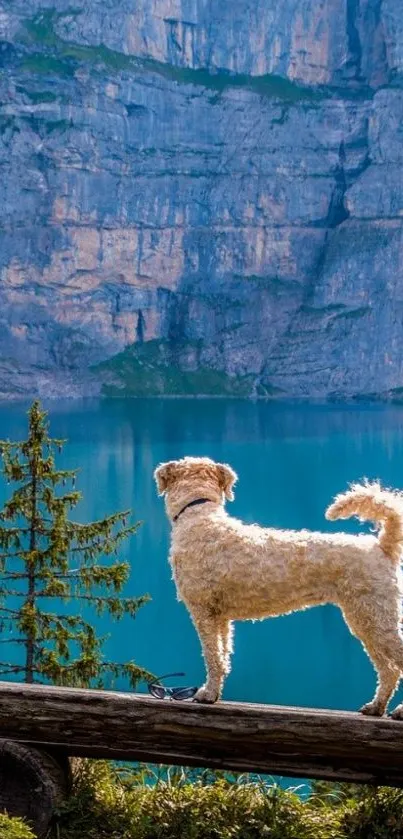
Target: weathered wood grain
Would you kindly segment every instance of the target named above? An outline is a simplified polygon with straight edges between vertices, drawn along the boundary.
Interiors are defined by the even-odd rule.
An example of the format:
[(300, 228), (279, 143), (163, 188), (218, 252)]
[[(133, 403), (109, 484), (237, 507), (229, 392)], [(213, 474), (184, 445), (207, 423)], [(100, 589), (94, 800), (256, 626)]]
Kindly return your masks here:
[(229, 769), (233, 770), (403, 786), (403, 722), (367, 717), (354, 713), (222, 702), (212, 706), (157, 700), (146, 695), (0, 683), (0, 737), (45, 747), (61, 747), (70, 755)]

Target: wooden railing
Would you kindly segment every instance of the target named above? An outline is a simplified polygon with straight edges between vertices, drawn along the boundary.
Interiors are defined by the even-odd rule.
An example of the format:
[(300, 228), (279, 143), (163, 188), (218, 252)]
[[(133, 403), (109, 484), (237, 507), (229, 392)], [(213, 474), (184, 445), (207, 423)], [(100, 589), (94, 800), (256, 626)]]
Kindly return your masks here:
[[(4, 683), (0, 684), (0, 737), (4, 743), (0, 747), (0, 782), (6, 772), (10, 781), (10, 760), (14, 762), (15, 793), (20, 799), (29, 794), (26, 779), (18, 794), (18, 761), (32, 754), (37, 762), (42, 754), (56, 766), (57, 779), (53, 781), (56, 799), (65, 793), (67, 757), (74, 756), (216, 768), (255, 773), (403, 786), (403, 722), (367, 717), (354, 713), (224, 702), (209, 706), (191, 702), (160, 701), (146, 695)], [(10, 807), (10, 801), (2, 800), (0, 792), (0, 811)], [(9, 782), (5, 789), (12, 789)]]

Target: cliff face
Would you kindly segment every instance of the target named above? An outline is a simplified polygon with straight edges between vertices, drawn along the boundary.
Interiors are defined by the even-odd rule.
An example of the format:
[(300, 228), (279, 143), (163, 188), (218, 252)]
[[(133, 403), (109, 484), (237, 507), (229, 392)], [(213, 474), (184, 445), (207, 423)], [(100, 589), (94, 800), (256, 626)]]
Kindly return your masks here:
[(397, 0), (114, 0), (0, 0), (0, 394), (78, 395), (84, 393), (222, 393), (304, 397), (392, 395), (403, 393), (403, 17)]

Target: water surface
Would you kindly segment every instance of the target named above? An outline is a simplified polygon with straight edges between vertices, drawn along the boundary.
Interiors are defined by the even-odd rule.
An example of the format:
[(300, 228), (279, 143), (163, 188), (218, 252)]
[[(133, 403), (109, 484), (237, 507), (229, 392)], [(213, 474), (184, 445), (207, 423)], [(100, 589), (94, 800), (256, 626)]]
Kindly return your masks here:
[[(379, 478), (387, 485), (403, 488), (403, 408), (396, 406), (311, 406), (230, 400), (150, 400), (49, 402), (52, 435), (70, 439), (59, 462), (63, 468), (81, 468), (77, 485), (84, 495), (76, 516), (85, 522), (130, 506), (144, 523), (125, 551), (132, 567), (129, 595), (150, 594), (153, 602), (142, 608), (134, 622), (112, 623), (107, 617), (99, 621), (100, 627), (111, 634), (106, 646), (107, 655), (122, 660), (132, 658), (155, 673), (185, 670), (187, 683), (201, 684), (204, 671), (198, 639), (184, 605), (177, 602), (167, 558), (169, 531), (162, 500), (157, 497), (151, 473), (159, 462), (187, 455), (204, 455), (230, 463), (239, 475), (235, 501), (229, 505), (232, 513), (245, 521), (280, 527), (336, 530), (338, 525), (325, 521), (324, 512), (333, 495), (361, 477)], [(337, 608), (328, 606), (261, 622), (236, 624), (233, 670), (226, 682), (224, 695), (226, 699), (353, 710), (372, 697), (376, 676), (359, 642), (350, 635)], [(5, 404), (0, 405), (0, 437), (23, 438), (25, 431), (25, 406)], [(355, 533), (366, 528), (355, 522), (344, 522), (343, 528)], [(9, 488), (0, 484), (1, 501)]]

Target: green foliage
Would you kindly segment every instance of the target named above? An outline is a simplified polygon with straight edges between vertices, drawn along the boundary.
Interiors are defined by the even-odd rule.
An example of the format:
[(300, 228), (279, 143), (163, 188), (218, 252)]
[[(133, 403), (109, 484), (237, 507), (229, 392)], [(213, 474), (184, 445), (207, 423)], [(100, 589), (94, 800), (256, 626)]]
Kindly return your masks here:
[(249, 783), (247, 778), (233, 781), (225, 779), (220, 773), (207, 773), (191, 784), (186, 773), (180, 770), (169, 774), (167, 778), (144, 786), (142, 777), (129, 770), (123, 771), (106, 762), (82, 761), (75, 776), (73, 796), (62, 813), (59, 829), (60, 839), (78, 839), (85, 835), (87, 839), (128, 839), (132, 837), (136, 839), (260, 839), (265, 836), (274, 839), (331, 839), (331, 833), (321, 831), (321, 818), (317, 809), (307, 819), (305, 806), (296, 792), (285, 792), (277, 786), (267, 786), (262, 783)]
[(58, 41), (58, 37), (54, 31), (54, 20), (63, 15), (57, 15), (54, 9), (48, 9), (40, 12), (33, 18), (27, 19), (24, 23), (27, 33), (38, 43), (52, 47), (57, 46)]
[(57, 96), (53, 92), (45, 90), (38, 91), (34, 90), (29, 90), (22, 86), (17, 86), (17, 91), (27, 96), (34, 105), (39, 104), (52, 103), (57, 102)]
[[(325, 97), (326, 93), (320, 89), (312, 89), (296, 83), (286, 78), (273, 74), (268, 74), (257, 76), (230, 72), (223, 70), (212, 72), (205, 68), (189, 68), (170, 65), (150, 59), (145, 59), (142, 63), (145, 68), (180, 84), (200, 86), (208, 90), (214, 91), (219, 94), (233, 88), (241, 88), (248, 89), (263, 97), (277, 99), (291, 104), (302, 101), (314, 103)], [(212, 102), (219, 101), (219, 97)]]
[[(115, 620), (128, 616), (135, 617), (139, 607), (147, 601), (148, 597), (122, 598), (121, 593), (129, 575), (130, 566), (116, 558), (121, 544), (138, 529), (138, 524), (128, 524), (130, 511), (117, 513), (85, 525), (68, 518), (68, 514), (79, 502), (81, 494), (75, 490), (76, 471), (56, 469), (55, 450), (61, 451), (65, 441), (49, 438), (46, 414), (35, 401), (29, 412), (29, 437), (23, 442), (0, 441), (4, 475), (8, 483), (13, 482), (18, 485), (0, 512), (0, 629), (12, 631), (11, 637), (3, 637), (2, 643), (24, 649), (25, 663), (0, 660), (0, 675), (12, 674), (29, 682), (50, 681), (57, 684), (86, 687), (92, 684), (102, 685), (105, 675), (127, 677), (133, 687), (140, 678), (148, 678), (149, 674), (132, 662), (120, 664), (104, 660), (102, 654), (103, 637), (97, 636), (88, 611), (93, 610), (99, 615), (107, 613)], [(65, 606), (72, 600), (78, 613), (68, 613)]]
[[(297, 788), (282, 789), (277, 785), (246, 775), (227, 776), (220, 771), (185, 769), (181, 767), (160, 767), (115, 765), (106, 761), (79, 760), (74, 761), (73, 794), (60, 810), (58, 821), (48, 839), (165, 839), (403, 839), (403, 791), (394, 789), (365, 787), (348, 784), (314, 782), (312, 794), (306, 800), (299, 797)], [(0, 818), (0, 839), (31, 839), (31, 832), (1, 832), (2, 823)], [(13, 822), (22, 830), (21, 821), (7, 819), (6, 824)]]
[(283, 77), (272, 74), (257, 76), (222, 71), (212, 72), (205, 68), (180, 67), (151, 59), (142, 59), (110, 49), (104, 45), (92, 46), (76, 44), (63, 40), (55, 30), (55, 22), (67, 14), (80, 14), (80, 10), (70, 10), (64, 13), (57, 13), (54, 9), (43, 10), (24, 22), (27, 40), (53, 55), (44, 54), (42, 63), (38, 60), (39, 54), (26, 58), (23, 63), (24, 69), (39, 72), (46, 72), (46, 59), (53, 57), (52, 74), (69, 75), (75, 68), (68, 62), (85, 63), (104, 67), (112, 72), (153, 72), (171, 81), (184, 85), (195, 85), (214, 92), (217, 97), (228, 89), (235, 88), (246, 88), (263, 97), (274, 98), (291, 104), (301, 102), (313, 104), (328, 95), (325, 88), (306, 87)]
[(21, 120), (25, 122), (30, 128), (42, 138), (55, 132), (63, 133), (73, 126), (72, 120), (63, 120), (65, 119), (58, 120), (46, 119), (42, 116), (38, 116), (34, 113), (22, 116)]
[(20, 818), (12, 818), (4, 814), (0, 814), (0, 839), (35, 839), (31, 830)]
[(403, 791), (385, 788), (357, 787), (351, 784), (314, 784), (313, 794), (304, 801), (294, 789), (283, 790), (279, 786), (244, 776), (226, 777), (220, 772), (186, 770), (181, 767), (153, 771), (148, 767), (119, 767), (108, 762), (78, 761), (76, 765), (73, 795), (62, 811), (58, 829), (58, 839), (134, 839), (376, 839), (403, 839)]
[(342, 822), (345, 835), (351, 839), (403, 839), (403, 790), (380, 788), (364, 795), (358, 802), (350, 800), (346, 808)]
[(74, 77), (75, 67), (64, 60), (56, 58), (51, 55), (36, 52), (24, 57), (21, 63), (21, 69), (26, 72), (51, 76), (60, 76), (65, 78)]
[(98, 365), (93, 369), (104, 378), (103, 393), (108, 396), (139, 396), (170, 395), (237, 396), (241, 397), (250, 395), (252, 388), (252, 376), (230, 376), (223, 371), (211, 369), (200, 365), (194, 371), (181, 368), (178, 356), (180, 348), (185, 354), (191, 343), (171, 352), (167, 341), (152, 340), (147, 342), (134, 344), (128, 347), (122, 352), (107, 361)]

